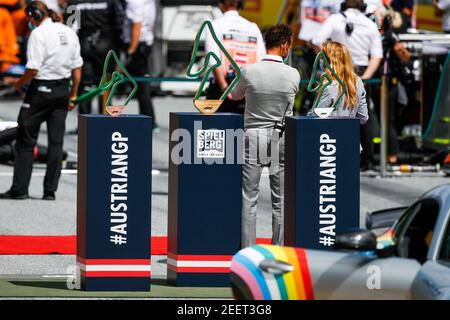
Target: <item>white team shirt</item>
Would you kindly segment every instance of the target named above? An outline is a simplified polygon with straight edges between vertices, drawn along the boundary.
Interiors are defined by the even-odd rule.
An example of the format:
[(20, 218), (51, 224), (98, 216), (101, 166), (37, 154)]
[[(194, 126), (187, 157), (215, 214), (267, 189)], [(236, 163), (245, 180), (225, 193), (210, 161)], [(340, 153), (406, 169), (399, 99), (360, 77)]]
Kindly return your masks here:
[[(365, 16), (365, 14), (356, 9), (349, 9), (345, 11), (346, 19), (341, 13), (333, 15), (325, 22), (319, 33), (312, 41), (315, 46), (322, 46), (328, 39), (344, 44), (348, 47), (354, 66), (368, 66), (369, 62), (369, 56), (372, 58), (383, 58), (383, 53), (381, 36), (375, 23)], [(350, 37), (345, 30), (347, 21), (349, 23), (353, 23), (354, 29)]]
[(376, 10), (378, 10), (383, 13), (386, 12), (386, 8), (384, 7), (383, 2), (382, 0), (365, 0), (363, 1), (367, 4), (367, 8), (366, 13), (371, 13), (375, 11)]
[(67, 79), (71, 77), (71, 70), (79, 68), (83, 65), (83, 61), (80, 55), (80, 46), (78, 37), (74, 31), (62, 23), (55, 23), (50, 18), (46, 18), (37, 28), (32, 31), (29, 37), (27, 51), (27, 60), (26, 69), (33, 69), (39, 71), (34, 79), (45, 80), (54, 80)]
[(128, 44), (131, 42), (131, 25), (134, 23), (141, 23), (141, 30), (139, 42), (143, 42), (150, 46), (154, 43), (154, 32), (156, 17), (156, 7), (155, 0), (126, 0), (125, 18), (124, 27), (124, 42)]
[(438, 5), (437, 3), (438, 8), (444, 12), (442, 20), (443, 28), (444, 31), (450, 31), (450, 0), (439, 0)]
[[(217, 19), (212, 22), (213, 27), (217, 36), (229, 53), (240, 67), (246, 65), (253, 64), (260, 61), (266, 53), (264, 41), (260, 29), (256, 24), (251, 22), (240, 16), (237, 11), (233, 10), (224, 13), (223, 17)], [(214, 52), (221, 60), (224, 71), (227, 72), (229, 67), (229, 62), (214, 41), (212, 36), (208, 29), (205, 35), (205, 52)], [(212, 58), (210, 64), (214, 63)]]
[(306, 41), (311, 40), (320, 30), (323, 24), (331, 15), (340, 12), (340, 5), (342, 1), (338, 0), (302, 0), (301, 3), (301, 10), (300, 19), (301, 27), (299, 35), (299, 39)]

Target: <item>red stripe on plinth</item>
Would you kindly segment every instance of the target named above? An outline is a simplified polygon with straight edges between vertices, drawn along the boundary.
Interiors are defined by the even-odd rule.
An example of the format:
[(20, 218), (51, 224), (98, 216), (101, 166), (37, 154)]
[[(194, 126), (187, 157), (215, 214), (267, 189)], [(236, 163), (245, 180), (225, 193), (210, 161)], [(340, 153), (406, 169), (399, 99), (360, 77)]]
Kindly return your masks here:
[(81, 270), (80, 272), (82, 276), (89, 277), (122, 277), (126, 278), (130, 277), (151, 277), (151, 272), (143, 271), (87, 271)]
[(168, 265), (168, 269), (179, 273), (228, 273), (230, 272), (230, 268), (220, 267), (177, 267), (172, 265)]
[(151, 265), (151, 261), (149, 257), (149, 259), (86, 259), (88, 260), (78, 257), (77, 256), (77, 261), (85, 265)]
[(168, 258), (173, 259), (179, 261), (227, 261), (227, 262), (232, 260), (233, 255), (179, 255), (171, 253), (168, 253)]

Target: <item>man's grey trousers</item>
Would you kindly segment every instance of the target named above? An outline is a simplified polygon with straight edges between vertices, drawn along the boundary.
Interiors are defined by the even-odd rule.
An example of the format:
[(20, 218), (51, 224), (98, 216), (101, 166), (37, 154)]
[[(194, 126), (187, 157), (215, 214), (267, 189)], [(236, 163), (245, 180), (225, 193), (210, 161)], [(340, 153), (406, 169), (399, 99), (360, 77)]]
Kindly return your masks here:
[(280, 137), (280, 133), (272, 129), (245, 129), (245, 154), (243, 168), (243, 194), (242, 217), (242, 248), (256, 244), (256, 229), (257, 203), (260, 187), (260, 180), (263, 168), (265, 166), (269, 167), (269, 173), (271, 193), (272, 209), (272, 244), (277, 245), (283, 245), (284, 221), (284, 137)]

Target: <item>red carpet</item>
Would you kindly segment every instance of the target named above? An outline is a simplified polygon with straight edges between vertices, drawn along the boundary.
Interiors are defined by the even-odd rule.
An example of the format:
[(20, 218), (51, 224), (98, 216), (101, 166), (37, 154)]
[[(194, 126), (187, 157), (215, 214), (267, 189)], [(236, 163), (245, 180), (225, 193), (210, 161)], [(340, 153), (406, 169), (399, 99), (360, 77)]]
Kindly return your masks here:
[[(76, 254), (76, 236), (24, 236), (0, 235), (0, 255), (38, 255), (53, 254), (72, 255)], [(152, 255), (167, 255), (167, 237), (152, 237), (151, 246)], [(262, 244), (269, 244), (272, 240), (263, 238), (256, 241)]]

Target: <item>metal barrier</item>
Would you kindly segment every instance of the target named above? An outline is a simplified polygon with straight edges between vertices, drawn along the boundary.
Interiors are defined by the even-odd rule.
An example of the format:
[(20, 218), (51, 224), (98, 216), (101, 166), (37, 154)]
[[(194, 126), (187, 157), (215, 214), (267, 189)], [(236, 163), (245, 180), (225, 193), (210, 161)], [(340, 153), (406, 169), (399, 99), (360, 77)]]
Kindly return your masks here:
[[(139, 83), (146, 83), (150, 82), (150, 83), (173, 82), (200, 82), (201, 80), (200, 78), (196, 78), (174, 77), (133, 77), (134, 80)], [(366, 84), (381, 84), (381, 79), (370, 79), (362, 81)], [(98, 77), (83, 77), (81, 81), (99, 81), (102, 79)], [(17, 75), (5, 73), (0, 73), (0, 78), (9, 77), (19, 77), (22, 75)], [(309, 80), (301, 80), (300, 85), (307, 87)]]

